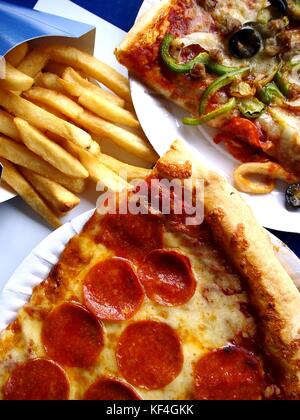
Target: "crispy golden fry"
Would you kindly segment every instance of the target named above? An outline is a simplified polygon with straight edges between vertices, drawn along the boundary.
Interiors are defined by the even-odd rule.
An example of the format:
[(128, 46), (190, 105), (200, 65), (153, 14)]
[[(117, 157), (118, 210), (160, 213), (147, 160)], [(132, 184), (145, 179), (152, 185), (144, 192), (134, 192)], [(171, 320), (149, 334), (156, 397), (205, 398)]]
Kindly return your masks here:
[(45, 47), (45, 51), (51, 59), (60, 63), (73, 67), (82, 71), (86, 74), (102, 83), (122, 98), (130, 101), (129, 81), (122, 75), (114, 69), (92, 56), (73, 47), (59, 45), (55, 46)]
[[(87, 152), (83, 149), (78, 146), (75, 145), (69, 141), (62, 138), (51, 133), (50, 134), (49, 138), (50, 138), (54, 141), (59, 144), (63, 147), (71, 154), (75, 157), (80, 160), (79, 156), (81, 155), (76, 152), (79, 150), (87, 153), (91, 153), (89, 152)], [(97, 142), (101, 142), (102, 139), (95, 135), (92, 135), (92, 136)], [(95, 154), (96, 157), (100, 156), (101, 152), (101, 150), (96, 156)]]
[(85, 181), (82, 179), (72, 178), (62, 173), (41, 159), (23, 145), (15, 142), (12, 140), (0, 135), (0, 156), (10, 161), (15, 164), (29, 169), (66, 187), (73, 192), (78, 193), (82, 192), (85, 187)]
[(7, 62), (9, 62), (12, 66), (17, 67), (20, 63), (25, 57), (28, 52), (28, 43), (26, 42), (19, 45), (12, 50), (6, 54), (5, 58)]
[[(39, 101), (34, 100), (30, 100), (32, 103), (48, 112), (65, 121), (68, 121), (68, 118), (63, 114), (45, 103), (43, 103)], [(44, 128), (42, 131), (45, 132)], [(55, 135), (54, 133), (51, 134)], [(49, 132), (48, 129), (47, 132)]]
[(0, 133), (4, 134), (6, 136), (11, 138), (16, 141), (22, 141), (19, 133), (14, 123), (14, 117), (2, 110), (0, 110)]
[[(36, 87), (31, 89), (24, 93), (25, 97), (30, 100), (41, 102), (49, 106), (62, 113), (70, 119), (77, 120), (82, 112), (83, 112), (83, 108), (71, 99), (68, 97), (58, 92), (53, 91), (53, 90), (40, 87)], [(61, 133), (54, 133), (59, 135)]]
[(63, 79), (59, 79), (59, 83), (60, 83), (64, 90), (64, 91), (68, 93), (68, 95), (76, 97), (76, 98), (80, 96), (85, 90), (82, 86), (77, 83), (71, 82), (73, 81), (68, 81)]
[(104, 165), (111, 171), (125, 180), (130, 182), (137, 179), (144, 179), (149, 174), (150, 170), (147, 169), (126, 164), (110, 156), (101, 152), (97, 158), (92, 157), (90, 153), (68, 141), (63, 139), (63, 145), (68, 151), (79, 159), (86, 168), (91, 170), (91, 176), (94, 181), (96, 181), (96, 178), (92, 176), (94, 172), (91, 168), (88, 163), (91, 158), (93, 159), (92, 165), (95, 164), (95, 159), (101, 164), (101, 168)]
[(19, 118), (15, 118), (14, 121), (17, 128), (18, 129), (24, 143), (28, 148), (30, 150), (63, 173), (71, 177), (87, 179), (89, 174), (77, 159), (76, 159), (60, 146), (47, 138), (44, 134), (24, 120)]
[(138, 136), (133, 133), (104, 120), (88, 111), (85, 111), (78, 120), (81, 125), (91, 132), (96, 134), (104, 138), (107, 138), (111, 140), (122, 148), (148, 162), (153, 163), (157, 160), (157, 155), (150, 145), (145, 142), (142, 138)]
[(35, 79), (35, 86), (41, 87), (54, 90), (58, 92), (64, 93), (66, 92), (61, 83), (59, 82), (60, 78), (56, 75), (52, 73), (45, 73), (39, 72)]
[(136, 112), (133, 104), (131, 100), (130, 102), (126, 102), (125, 107), (125, 109), (132, 113), (135, 117), (136, 116)]
[[(102, 137), (109, 138), (117, 144), (135, 155), (147, 161), (152, 163), (156, 161), (157, 157), (151, 146), (146, 143), (142, 138), (101, 118), (90, 112), (85, 110), (79, 105), (66, 96), (50, 90), (47, 90), (47, 94), (41, 94), (41, 88), (34, 88), (27, 92), (26, 93), (26, 97), (45, 102), (52, 107), (61, 112), (81, 126), (93, 133)], [(54, 133), (59, 135), (61, 133)]]
[(0, 158), (0, 162), (4, 165), (3, 177), (4, 181), (20, 195), (27, 204), (31, 207), (45, 219), (52, 227), (56, 228), (62, 225), (57, 217), (44, 202), (36, 192), (31, 186), (11, 163), (4, 159)]
[(80, 159), (82, 163), (88, 171), (92, 180), (97, 183), (100, 182), (111, 191), (120, 191), (130, 188), (129, 184), (103, 164), (95, 157), (89, 153), (84, 151), (80, 155)]
[(89, 150), (94, 142), (92, 141), (91, 137), (88, 133), (72, 124), (58, 118), (54, 115), (48, 112), (23, 98), (20, 97), (10, 92), (5, 92), (0, 90), (0, 105), (6, 109), (9, 112), (28, 121), (33, 125), (42, 130), (47, 130), (52, 132), (72, 141), (80, 146)]
[[(89, 90), (98, 94), (105, 99), (106, 99), (123, 109), (125, 105), (125, 101), (121, 98), (103, 89), (98, 85), (95, 84), (84, 78), (76, 71), (72, 67), (68, 67), (63, 73), (61, 77), (66, 82), (70, 83), (69, 87), (72, 91), (72, 85), (77, 85), (77, 89), (81, 88), (78, 96), (88, 89)], [(74, 96), (77, 96), (77, 94), (73, 95), (71, 91), (69, 93)]]
[(31, 88), (34, 82), (33, 78), (30, 77), (15, 68), (8, 62), (6, 62), (5, 72), (5, 79), (1, 79), (0, 82), (0, 88), (3, 88), (9, 90), (18, 91), (22, 92), (23, 91)]
[[(79, 104), (92, 111), (96, 114), (110, 121), (136, 128), (140, 127), (139, 123), (135, 117), (128, 111), (113, 104), (95, 93), (80, 87), (77, 91), (78, 94), (80, 90)], [(63, 89), (62, 84), (60, 90), (56, 88), (55, 84), (58, 83), (59, 77), (53, 75), (48, 78), (48, 86), (42, 87), (35, 87), (24, 93), (24, 97), (30, 100), (39, 101), (47, 101), (51, 106), (53, 101), (57, 102), (61, 101), (61, 106), (65, 109), (66, 115), (70, 118), (76, 119), (82, 111), (81, 107), (77, 107), (77, 112), (74, 105), (70, 107), (70, 100), (68, 97), (60, 95), (56, 95), (56, 93), (63, 93)], [(66, 84), (71, 84), (68, 82), (63, 82)], [(70, 108), (71, 115), (68, 114)], [(75, 110), (75, 115), (71, 110)], [(79, 96), (77, 93), (73, 96)]]
[(33, 78), (35, 78), (38, 73), (44, 68), (49, 60), (49, 56), (48, 55), (43, 48), (38, 48), (40, 49), (35, 49), (25, 56), (25, 57), (21, 62), (18, 67), (18, 70)]
[(33, 172), (25, 168), (18, 168), (23, 175), (40, 195), (56, 212), (61, 213), (65, 213), (73, 209), (80, 203), (80, 199), (61, 185), (55, 182)]
[(61, 64), (58, 63), (50, 59), (50, 60), (46, 65), (44, 68), (44, 71), (47, 72), (52, 73), (58, 76), (58, 77), (62, 77), (63, 73), (64, 73), (68, 66)]
[(130, 181), (138, 179), (145, 179), (149, 175), (150, 171), (149, 169), (138, 167), (124, 163), (104, 153), (99, 153), (98, 160), (107, 167), (115, 173), (128, 178), (126, 180)]
[[(61, 119), (66, 121), (66, 117), (72, 119), (76, 124), (78, 114), (82, 112), (83, 110), (79, 105), (66, 96), (57, 92), (48, 89), (36, 87), (28, 91), (24, 94), (30, 101), (37, 104), (44, 109), (60, 118)], [(100, 152), (100, 145), (94, 140), (90, 134), (91, 139), (91, 143), (89, 148), (89, 152), (97, 156)], [(52, 134), (58, 135), (62, 137), (60, 134), (54, 133)]]
[(115, 105), (103, 98), (99, 95), (89, 91), (86, 91), (79, 97), (78, 102), (83, 106), (97, 115), (109, 121), (134, 128), (138, 128), (140, 125), (138, 121), (133, 114), (126, 110)]

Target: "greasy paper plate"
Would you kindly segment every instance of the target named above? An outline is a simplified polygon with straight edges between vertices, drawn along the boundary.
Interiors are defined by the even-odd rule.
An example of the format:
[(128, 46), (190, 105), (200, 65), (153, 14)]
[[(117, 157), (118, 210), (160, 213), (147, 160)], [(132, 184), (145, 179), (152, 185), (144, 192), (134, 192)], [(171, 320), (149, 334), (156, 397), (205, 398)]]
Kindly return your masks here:
[[(30, 255), (25, 259), (7, 283), (0, 295), (0, 332), (10, 323), (15, 319), (19, 310), (29, 299), (32, 293), (32, 289), (43, 281), (47, 276), (52, 268), (58, 261), (60, 255), (71, 238), (75, 235), (81, 232), (82, 229), (95, 210), (91, 210), (74, 219), (52, 233), (34, 249)], [(274, 236), (270, 234), (275, 251), (280, 261), (293, 279), (298, 288), (300, 288), (300, 261), (296, 255), (284, 244)]]
[(15, 197), (16, 195), (10, 187), (6, 186), (7, 185), (3, 183), (1, 184), (0, 185), (0, 204), (9, 200)]
[[(213, 139), (214, 130), (207, 127), (184, 127), (181, 121), (182, 117), (187, 116), (187, 112), (180, 109), (176, 106), (154, 94), (146, 87), (131, 76), (131, 87), (133, 102), (138, 116), (142, 126), (148, 138), (156, 151), (161, 156), (169, 149), (174, 140), (179, 138), (184, 139), (198, 159), (209, 168), (215, 170), (226, 178), (229, 182), (233, 183), (233, 172), (238, 162), (220, 145), (214, 144)], [(244, 198), (252, 208), (258, 221), (265, 227), (282, 231), (300, 233), (300, 216), (299, 211), (290, 211), (285, 208), (285, 191), (286, 185), (282, 184), (270, 194), (261, 196), (257, 195), (243, 194)], [(139, 13), (139, 16), (159, 2), (159, 0), (145, 0)]]

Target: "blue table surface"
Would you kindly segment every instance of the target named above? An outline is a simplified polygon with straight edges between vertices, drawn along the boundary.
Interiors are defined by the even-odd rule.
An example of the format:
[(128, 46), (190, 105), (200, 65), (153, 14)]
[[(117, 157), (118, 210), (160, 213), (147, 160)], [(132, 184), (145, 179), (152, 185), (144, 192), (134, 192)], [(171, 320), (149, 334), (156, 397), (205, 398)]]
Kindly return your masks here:
[[(121, 28), (127, 32), (133, 24), (138, 11), (143, 1), (144, 0), (72, 0), (77, 4), (81, 6), (113, 24)], [(300, 235), (275, 231), (271, 231), (283, 241), (300, 257)], [(5, 0), (8, 2), (25, 6), (32, 7), (36, 4), (36, 0)]]

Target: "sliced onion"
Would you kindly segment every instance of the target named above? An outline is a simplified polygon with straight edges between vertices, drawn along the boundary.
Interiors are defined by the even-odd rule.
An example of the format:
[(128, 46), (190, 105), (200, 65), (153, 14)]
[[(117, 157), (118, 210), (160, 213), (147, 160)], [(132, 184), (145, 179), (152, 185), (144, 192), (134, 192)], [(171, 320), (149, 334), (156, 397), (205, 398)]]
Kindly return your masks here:
[(185, 37), (179, 39), (178, 41), (182, 46), (186, 47), (188, 46), (197, 44), (201, 46), (207, 52), (217, 49), (219, 50), (224, 48), (223, 47), (217, 34), (213, 33), (203, 32), (197, 32), (185, 36)]
[(288, 101), (284, 102), (284, 104), (283, 105), (288, 108), (292, 110), (292, 111), (299, 112), (300, 110), (300, 97), (295, 100), (293, 101)]

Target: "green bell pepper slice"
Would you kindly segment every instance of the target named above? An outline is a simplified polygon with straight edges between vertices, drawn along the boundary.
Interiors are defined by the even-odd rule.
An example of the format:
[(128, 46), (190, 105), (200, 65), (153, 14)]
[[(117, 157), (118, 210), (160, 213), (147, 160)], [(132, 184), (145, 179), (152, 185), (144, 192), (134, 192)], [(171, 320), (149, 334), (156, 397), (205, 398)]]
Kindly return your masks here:
[(214, 73), (220, 76), (233, 72), (240, 69), (241, 68), (235, 67), (231, 67), (222, 65), (211, 60), (206, 64), (206, 68), (212, 73)]
[(218, 78), (212, 83), (209, 85), (203, 94), (199, 106), (199, 114), (201, 115), (205, 114), (206, 108), (208, 104), (209, 98), (217, 92), (217, 91), (233, 82), (238, 75), (241, 75), (249, 71), (249, 67), (245, 67), (226, 74)]
[(276, 74), (274, 79), (276, 84), (281, 92), (284, 96), (289, 97), (290, 91), (290, 84), (289, 82), (281, 71), (280, 69)]
[(236, 100), (235, 98), (231, 98), (227, 103), (215, 110), (199, 118), (185, 118), (182, 120), (183, 124), (193, 126), (201, 125), (210, 121), (214, 119), (231, 111), (236, 105)]
[(277, 86), (274, 82), (271, 82), (266, 85), (258, 91), (259, 96), (261, 100), (264, 104), (269, 105), (273, 102), (284, 100), (285, 98)]
[(260, 101), (256, 98), (254, 97), (252, 98), (244, 99), (239, 102), (238, 107), (243, 116), (250, 119), (254, 119), (259, 117), (265, 110), (265, 104)]
[(209, 54), (205, 52), (202, 52), (195, 57), (191, 60), (185, 63), (178, 63), (174, 57), (170, 53), (170, 47), (175, 38), (172, 34), (167, 34), (164, 38), (161, 44), (160, 50), (160, 54), (163, 61), (168, 68), (172, 71), (176, 73), (182, 73), (184, 74), (190, 72), (196, 64), (207, 64), (209, 61)]

